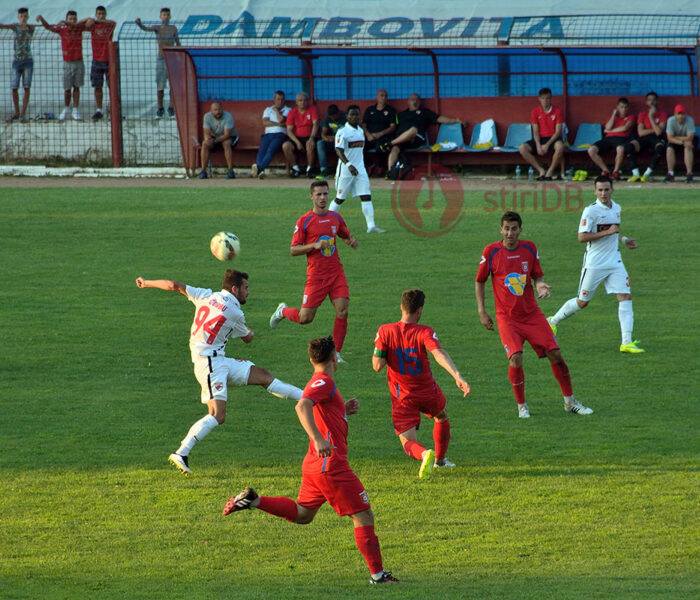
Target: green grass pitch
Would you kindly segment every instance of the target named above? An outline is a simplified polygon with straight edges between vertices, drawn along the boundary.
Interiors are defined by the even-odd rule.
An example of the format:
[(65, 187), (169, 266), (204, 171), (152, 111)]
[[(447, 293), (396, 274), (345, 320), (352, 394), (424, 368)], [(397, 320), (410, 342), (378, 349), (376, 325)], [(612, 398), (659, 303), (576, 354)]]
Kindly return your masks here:
[[(307, 439), (289, 403), (255, 388), (231, 390), (227, 422), (196, 447), (190, 458), (195, 475), (184, 479), (165, 460), (203, 410), (186, 347), (193, 306), (178, 294), (135, 288), (135, 277), (168, 278), (216, 289), (225, 266), (209, 254), (208, 238), (225, 228), (240, 235), (243, 251), (234, 265), (251, 273), (247, 320), (257, 335), (252, 346), (230, 341), (228, 355), (251, 359), (284, 380), (303, 386), (310, 375), (305, 341), (332, 332), (332, 309), (326, 303), (305, 328), (285, 321), (272, 332), (267, 320), (279, 301), (299, 306), (306, 262), (287, 250), (296, 218), (312, 207), (304, 190), (105, 188), (37, 189), (4, 188), (0, 197), (2, 391), (0, 398), (0, 598), (24, 599), (407, 598), (623, 599), (696, 598), (700, 595), (698, 504), (698, 271), (700, 207), (697, 190), (619, 190), (614, 197), (624, 208), (622, 232), (639, 240), (639, 250), (622, 250), (634, 293), (635, 333), (646, 355), (620, 356), (616, 301), (600, 290), (587, 310), (560, 325), (559, 340), (579, 399), (596, 410), (590, 418), (566, 414), (550, 367), (525, 350), (526, 391), (533, 419), (518, 420), (499, 337), (479, 325), (472, 285), (482, 247), (498, 238), (499, 214), (481, 192), (467, 191), (464, 218), (453, 231), (436, 239), (412, 235), (393, 216), (389, 191), (374, 194), (378, 224), (390, 230), (385, 236), (366, 236), (358, 202), (348, 200), (342, 212), (360, 243), (359, 250), (339, 247), (351, 288), (349, 332), (337, 381), (343, 396), (360, 398), (360, 413), (350, 418), (350, 462), (369, 492), (386, 566), (404, 581), (400, 587), (369, 587), (366, 565), (354, 544), (351, 522), (324, 506), (313, 524), (300, 527), (255, 510), (223, 518), (220, 511), (229, 496), (250, 484), (262, 494), (296, 496)], [(424, 316), (473, 387), (466, 400), (439, 366), (433, 370), (447, 397), (453, 437), (448, 455), (459, 467), (423, 483), (416, 478), (418, 465), (404, 454), (392, 429), (385, 374), (374, 374), (370, 361), (376, 326), (399, 318), (400, 291), (417, 285), (428, 294)], [(535, 210), (527, 203), (522, 238), (535, 240), (553, 297), (540, 303), (549, 315), (576, 292), (583, 246), (575, 241), (579, 212)], [(424, 420), (418, 438), (431, 446), (431, 424)]]

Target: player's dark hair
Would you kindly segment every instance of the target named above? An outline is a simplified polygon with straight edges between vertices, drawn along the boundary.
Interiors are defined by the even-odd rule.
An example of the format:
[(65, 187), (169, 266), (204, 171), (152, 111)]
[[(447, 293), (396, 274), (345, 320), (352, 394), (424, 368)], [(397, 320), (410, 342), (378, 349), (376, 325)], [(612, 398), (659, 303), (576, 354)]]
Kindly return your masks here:
[(654, 91), (650, 91), (645, 95), (645, 99), (646, 98), (650, 96), (653, 96), (658, 99), (658, 94)]
[(308, 351), (311, 361), (316, 364), (321, 364), (329, 361), (335, 351), (335, 345), (332, 337), (323, 337), (312, 339), (308, 345)]
[(160, 9), (160, 12), (171, 12), (171, 9), (168, 7), (164, 7)]
[(74, 10), (68, 10), (66, 14), (66, 18), (68, 18), (70, 16), (76, 16), (77, 19), (77, 12)]
[(521, 217), (518, 212), (513, 211), (509, 211), (504, 213), (501, 219), (501, 226), (505, 222), (513, 221), (517, 222), (519, 227), (522, 227), (522, 221)]
[(280, 96), (285, 97), (285, 92), (280, 90), (278, 90), (274, 92), (274, 95), (277, 96), (277, 95)]
[(608, 182), (610, 185), (612, 189), (613, 186), (613, 181), (609, 176), (605, 175), (599, 175), (594, 181), (594, 188), (599, 183), (603, 183)]
[(544, 87), (545, 88), (541, 88), (538, 93), (538, 96), (542, 96), (548, 94), (552, 95), (552, 91), (550, 88)]
[(18, 9), (18, 14), (28, 14), (29, 12), (28, 8), (24, 7), (22, 7)]
[(234, 287), (240, 288), (244, 280), (248, 280), (249, 278), (248, 273), (238, 271), (234, 269), (227, 269), (224, 275), (222, 283), (222, 289), (230, 291)]
[(335, 104), (330, 104), (327, 111), (329, 116), (330, 115), (335, 115), (339, 113), (339, 107)]
[(420, 308), (424, 306), (425, 299), (425, 295), (423, 291), (419, 289), (410, 289), (403, 292), (401, 300), (401, 307), (410, 314), (415, 313)]
[(330, 188), (328, 183), (325, 179), (323, 180), (316, 180), (311, 183), (310, 188), (310, 193), (314, 192), (315, 188), (320, 187)]
[(627, 105), (629, 104), (629, 102), (628, 98), (624, 97), (620, 97), (617, 102), (619, 104), (621, 103)]
[(105, 7), (101, 5), (99, 5), (95, 8), (95, 12), (100, 11), (104, 11), (106, 13), (107, 11)]
[(356, 110), (359, 112), (360, 112), (360, 108), (358, 105), (354, 104), (347, 106), (347, 111), (345, 112), (348, 112), (352, 110)]

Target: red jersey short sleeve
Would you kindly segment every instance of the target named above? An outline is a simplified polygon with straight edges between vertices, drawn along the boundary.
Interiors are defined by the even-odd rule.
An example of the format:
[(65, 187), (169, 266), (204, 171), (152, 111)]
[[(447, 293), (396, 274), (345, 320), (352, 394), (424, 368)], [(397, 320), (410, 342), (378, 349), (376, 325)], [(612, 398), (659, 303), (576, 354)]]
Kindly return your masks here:
[(287, 117), (287, 125), (294, 125), (294, 132), (297, 137), (310, 137), (313, 127), (313, 122), (319, 120), (319, 115), (316, 106), (310, 105), (304, 113), (300, 112), (297, 107), (292, 108), (292, 109)]
[[(629, 123), (635, 124), (636, 120), (635, 116), (632, 113), (623, 117), (616, 115), (614, 119), (612, 129), (617, 129), (626, 125)], [(632, 125), (628, 130), (624, 131), (618, 131), (605, 133), (605, 137), (630, 137), (633, 135), (633, 131), (634, 127)]]
[(531, 111), (531, 124), (537, 124), (540, 137), (550, 137), (555, 134), (557, 124), (563, 123), (563, 113), (558, 107), (552, 106), (551, 107), (549, 112), (545, 112), (541, 106), (538, 106)]
[(348, 238), (350, 234), (344, 220), (338, 213), (330, 211), (320, 215), (316, 214), (311, 210), (297, 221), (291, 244), (292, 246), (311, 244), (324, 239), (329, 241), (329, 247), (321, 250), (315, 249), (307, 254), (307, 277), (327, 278), (336, 276), (342, 269), (342, 264), (338, 255), (336, 238)]
[[(645, 110), (639, 114), (637, 119), (637, 123), (641, 123), (645, 129), (653, 129), (649, 115), (649, 111)], [(657, 125), (662, 125), (663, 130), (666, 126), (661, 124), (667, 123), (668, 118), (665, 112), (660, 110), (657, 110), (654, 116), (654, 121)]]
[(82, 34), (85, 29), (84, 25), (71, 28), (64, 26), (55, 29), (61, 39), (63, 59), (66, 62), (72, 62), (82, 60)]

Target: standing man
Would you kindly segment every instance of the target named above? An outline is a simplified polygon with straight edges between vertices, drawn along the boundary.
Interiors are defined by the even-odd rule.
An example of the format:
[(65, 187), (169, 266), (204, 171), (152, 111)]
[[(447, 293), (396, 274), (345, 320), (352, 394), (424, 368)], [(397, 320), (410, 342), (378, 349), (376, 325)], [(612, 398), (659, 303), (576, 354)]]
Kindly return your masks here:
[(105, 80), (109, 85), (109, 44), (112, 40), (113, 33), (116, 27), (116, 22), (107, 19), (107, 12), (105, 6), (97, 6), (95, 10), (95, 17), (84, 19), (85, 27), (91, 34), (92, 54), (92, 61), (90, 75), (90, 79), (94, 92), (96, 110), (91, 119), (95, 121), (103, 118), (103, 88)]
[[(532, 110), (531, 115), (532, 139), (520, 145), (519, 150), (522, 157), (539, 172), (537, 181), (551, 181), (558, 166), (563, 162), (565, 147), (562, 138), (562, 132), (564, 120), (562, 111), (557, 107), (552, 105), (552, 93), (550, 88), (543, 88), (539, 90), (538, 97), (540, 105)], [(554, 153), (550, 167), (546, 171), (539, 163), (537, 156), (543, 157), (550, 153)]]
[[(18, 24), (0, 24), (0, 29), (9, 29), (13, 31), (15, 37), (14, 42), (14, 58), (12, 65), (14, 76), (12, 87), (12, 97), (14, 113), (10, 121), (20, 120), (26, 122), (25, 116), (29, 101), (33, 72), (33, 58), (31, 50), (31, 43), (36, 26), (28, 24), (29, 12), (28, 8), (18, 8)], [(20, 111), (19, 96), (20, 79), (24, 90), (22, 106)]]
[(307, 160), (306, 177), (313, 178), (313, 167), (315, 160), (316, 143), (319, 127), (319, 115), (317, 107), (309, 104), (309, 96), (305, 93), (301, 92), (296, 95), (296, 106), (288, 113), (286, 125), (288, 140), (283, 143), (283, 150), (288, 166), (292, 168), (289, 172), (291, 177), (299, 177), (302, 173), (297, 163), (296, 152), (304, 152)]
[[(170, 24), (171, 13), (170, 8), (162, 8), (160, 12), (161, 25), (144, 26), (140, 18), (135, 18), (135, 22), (142, 31), (151, 31), (156, 33), (156, 39), (158, 47), (158, 53), (156, 59), (157, 108), (156, 118), (159, 119), (164, 116), (164, 93), (167, 82), (167, 72), (162, 48), (166, 48), (181, 45), (178, 34), (178, 30), (176, 26)], [(171, 97), (171, 104), (168, 108), (168, 117), (174, 117), (174, 111)]]
[(195, 305), (195, 314), (190, 333), (190, 349), (196, 377), (201, 386), (201, 402), (208, 406), (208, 414), (193, 424), (180, 446), (167, 460), (187, 476), (193, 472), (188, 463), (188, 456), (195, 444), (200, 441), (213, 429), (225, 421), (228, 383), (235, 386), (259, 385), (277, 397), (299, 400), (302, 394), (300, 389), (275, 378), (266, 370), (246, 360), (226, 358), (225, 353), (226, 343), (230, 337), (239, 338), (246, 344), (252, 342), (255, 333), (247, 327), (241, 306), (245, 304), (249, 293), (247, 273), (229, 269), (224, 274), (221, 292), (214, 292), (210, 289), (196, 288), (171, 280), (146, 280), (140, 277), (135, 280), (138, 288), (154, 288), (182, 293)]
[[(628, 182), (634, 182), (639, 181), (648, 182), (657, 163), (665, 153), (666, 143), (664, 136), (668, 119), (666, 113), (658, 108), (658, 95), (652, 91), (646, 95), (645, 100), (647, 109), (639, 114), (637, 120), (637, 139), (632, 139), (625, 147), (626, 154), (632, 166), (632, 177), (628, 178)], [(653, 151), (653, 157), (643, 175), (640, 175), (636, 159), (636, 154), (645, 149)]]
[(308, 351), (314, 373), (304, 389), (302, 397), (296, 405), (298, 418), (310, 441), (302, 466), (302, 482), (296, 503), (292, 498), (260, 496), (249, 486), (228, 501), (223, 510), (224, 515), (247, 509), (255, 508), (297, 524), (310, 524), (325, 501), (329, 503), (339, 516), (349, 516), (353, 520), (356, 545), (368, 564), (371, 584), (400, 583), (391, 573), (384, 570), (379, 543), (374, 530), (374, 516), (363, 484), (352, 470), (347, 459), (348, 416), (359, 412), (359, 401), (353, 397), (345, 403), (335, 384), (334, 375), (337, 368), (337, 355), (331, 337), (310, 340)]
[(201, 161), (202, 169), (198, 177), (205, 180), (208, 176), (206, 170), (208, 165), (210, 153), (222, 147), (227, 165), (227, 179), (235, 179), (235, 173), (233, 167), (233, 148), (239, 142), (239, 137), (232, 114), (227, 111), (224, 111), (220, 102), (213, 102), (210, 106), (210, 111), (206, 113), (203, 119), (203, 141), (201, 147)]
[(261, 137), (261, 141), (259, 150), (257, 154), (256, 162), (251, 166), (251, 176), (255, 178), (264, 179), (265, 175), (264, 171), (287, 139), (286, 130), (286, 120), (291, 109), (285, 105), (285, 95), (283, 91), (276, 91), (273, 100), (273, 105), (264, 109), (262, 120), (264, 128), (264, 133)]
[(324, 179), (327, 175), (327, 153), (334, 150), (335, 134), (346, 124), (346, 115), (345, 111), (341, 111), (336, 104), (329, 105), (327, 113), (321, 123), (321, 135), (316, 144), (320, 170), (319, 178)]
[(64, 121), (71, 112), (71, 102), (72, 104), (72, 118), (77, 121), (82, 121), (82, 117), (79, 111), (80, 89), (84, 83), (84, 68), (82, 50), (82, 34), (86, 27), (84, 22), (78, 23), (76, 10), (68, 10), (65, 20), (51, 26), (40, 14), (36, 20), (41, 23), (45, 29), (57, 34), (61, 39), (63, 66), (64, 108), (59, 116), (59, 120)]
[(348, 245), (354, 249), (358, 247), (357, 241), (349, 231), (345, 222), (340, 215), (327, 209), (329, 194), (328, 183), (324, 180), (315, 180), (310, 187), (310, 195), (313, 205), (312, 210), (301, 216), (296, 223), (290, 250), (292, 256), (307, 255), (307, 276), (301, 308), (288, 308), (285, 303), (280, 303), (270, 319), (270, 327), (275, 328), (284, 318), (302, 325), (313, 322), (317, 309), (328, 295), (335, 309), (335, 318), (333, 330), (333, 341), (338, 354), (339, 362), (345, 362), (340, 356), (348, 325), (349, 289), (344, 271), (338, 255), (336, 239), (341, 238)]
[(533, 280), (539, 298), (550, 297), (550, 286), (545, 283), (536, 246), (532, 241), (518, 240), (523, 227), (519, 213), (510, 211), (502, 215), (500, 230), (503, 240), (486, 246), (482, 254), (476, 278), (475, 289), (479, 317), (482, 324), (487, 330), (493, 330), (493, 322), (485, 307), (485, 282), (491, 274), (498, 330), (509, 362), (508, 376), (515, 394), (519, 418), (530, 418), (530, 413), (525, 397), (524, 374), (522, 363), (523, 344), (527, 340), (540, 359), (546, 355), (564, 398), (564, 408), (567, 412), (586, 415), (593, 413), (592, 409), (584, 406), (574, 398), (569, 370), (560, 352), (557, 341), (535, 298), (532, 284)]
[(587, 244), (580, 279), (578, 295), (564, 303), (554, 316), (547, 318), (556, 336), (559, 323), (587, 306), (592, 299), (597, 287), (604, 282), (607, 294), (616, 294), (618, 302), (618, 315), (622, 338), (619, 352), (635, 354), (645, 352), (637, 345), (638, 341), (632, 339), (634, 317), (629, 277), (622, 261), (619, 246), (620, 242), (632, 250), (638, 247), (635, 239), (620, 235), (621, 207), (612, 200), (613, 184), (609, 177), (600, 176), (595, 179), (595, 193), (598, 200), (585, 208), (582, 214), (578, 231), (578, 242)]
[(349, 194), (360, 198), (362, 210), (367, 226), (367, 233), (383, 233), (387, 231), (376, 226), (374, 219), (374, 209), (372, 204), (369, 178), (364, 163), (364, 151), (365, 137), (363, 129), (359, 127), (360, 113), (359, 105), (350, 105), (347, 111), (347, 124), (335, 134), (335, 149), (338, 159), (335, 184), (336, 196), (330, 206), (330, 210), (337, 212)]
[[(604, 125), (603, 133), (604, 137), (593, 144), (587, 151), (591, 159), (601, 170), (602, 175), (607, 176), (616, 181), (620, 180), (620, 170), (625, 157), (625, 148), (632, 138), (635, 121), (635, 116), (629, 111), (629, 102), (627, 98), (621, 97), (607, 122)], [(612, 176), (600, 154), (615, 149), (615, 158)]]
[(692, 117), (688, 115), (684, 105), (679, 104), (674, 107), (674, 115), (668, 120), (666, 128), (668, 143), (666, 151), (666, 156), (668, 172), (664, 182), (673, 182), (675, 179), (674, 172), (676, 160), (676, 150), (682, 150), (686, 169), (686, 183), (691, 183), (693, 180), (694, 149), (697, 144), (696, 126)]
[(376, 95), (376, 103), (366, 109), (362, 118), (361, 125), (365, 134), (366, 144), (365, 151), (371, 150), (375, 150), (374, 154), (380, 164), (386, 164), (386, 159), (381, 158), (385, 155), (379, 150), (382, 144), (391, 140), (396, 129), (397, 125), (397, 117), (396, 110), (391, 106), (387, 104), (388, 98), (387, 90), (379, 89)]
[[(403, 291), (401, 302), (402, 317), (400, 322), (382, 325), (376, 334), (374, 354), (372, 358), (373, 369), (378, 373), (387, 365), (387, 376), (392, 406), (392, 422), (406, 455), (420, 461), (419, 478), (430, 478), (433, 467), (455, 467), (454, 463), (445, 458), (450, 438), (450, 424), (446, 409), (446, 398), (433, 377), (427, 352), (431, 353), (435, 359), (455, 380), (456, 385), (466, 396), (471, 388), (457, 369), (448, 353), (443, 350), (433, 329), (418, 323), (422, 315), (425, 298), (424, 292), (418, 289)], [(433, 435), (435, 450), (427, 449), (417, 441), (417, 433), (421, 420), (421, 413), (434, 420)]]

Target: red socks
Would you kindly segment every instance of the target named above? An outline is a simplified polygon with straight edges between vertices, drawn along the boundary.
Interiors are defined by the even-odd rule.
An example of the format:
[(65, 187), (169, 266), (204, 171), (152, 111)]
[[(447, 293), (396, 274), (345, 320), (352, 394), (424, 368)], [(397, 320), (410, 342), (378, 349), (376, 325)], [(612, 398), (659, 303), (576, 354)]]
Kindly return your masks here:
[(414, 441), (409, 440), (403, 446), (404, 450), (408, 456), (414, 459), (418, 460), (422, 460), (422, 453), (427, 449), (419, 443)]
[(433, 435), (435, 446), (436, 459), (440, 460), (445, 458), (450, 439), (450, 423), (448, 418), (442, 422), (434, 421)]
[(291, 308), (287, 307), (282, 310), (283, 317), (289, 320), (294, 322), (299, 323), (299, 316), (300, 310), (296, 308)]
[(333, 333), (333, 339), (335, 347), (337, 352), (341, 351), (346, 336), (348, 325), (347, 319), (341, 319), (336, 317), (334, 322)]
[(354, 529), (356, 544), (359, 550), (365, 559), (369, 567), (370, 573), (379, 573), (383, 571), (383, 563), (378, 539), (374, 531), (374, 526), (361, 526)]
[(509, 365), (508, 374), (509, 381), (511, 382), (516, 401), (519, 405), (525, 403), (524, 371), (522, 367), (514, 367)]
[(272, 497), (260, 496), (260, 502), (257, 508), (269, 514), (286, 519), (287, 520), (294, 523), (296, 520), (298, 512), (297, 506), (295, 501), (286, 497)]
[(560, 363), (550, 363), (552, 371), (560, 386), (563, 396), (569, 396), (573, 395), (570, 373), (567, 365), (563, 359), (562, 359)]

